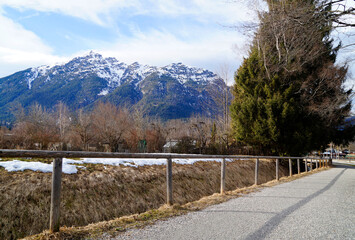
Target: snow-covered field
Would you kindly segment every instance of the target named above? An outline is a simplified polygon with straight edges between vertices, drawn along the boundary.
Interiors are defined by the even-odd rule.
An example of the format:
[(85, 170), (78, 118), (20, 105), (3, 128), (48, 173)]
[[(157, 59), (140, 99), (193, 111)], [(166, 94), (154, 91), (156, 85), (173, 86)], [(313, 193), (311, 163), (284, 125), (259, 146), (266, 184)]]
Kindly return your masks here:
[[(110, 158), (84, 158), (81, 160), (76, 160), (63, 158), (63, 165), (62, 169), (63, 173), (69, 174), (73, 174), (77, 173), (79, 168), (86, 168), (80, 165), (87, 163), (92, 164), (101, 164), (105, 165), (118, 166), (120, 165), (134, 167), (150, 165), (166, 165), (166, 159), (132, 159)], [(4, 167), (8, 171), (21, 171), (28, 170), (44, 172), (52, 172), (53, 168), (52, 164), (50, 164), (39, 162), (32, 162), (16, 160), (10, 161), (0, 161), (0, 167)], [(221, 162), (223, 159), (173, 159), (173, 162), (179, 164), (193, 164), (200, 161), (210, 161)], [(231, 161), (230, 159), (226, 159), (226, 161)]]

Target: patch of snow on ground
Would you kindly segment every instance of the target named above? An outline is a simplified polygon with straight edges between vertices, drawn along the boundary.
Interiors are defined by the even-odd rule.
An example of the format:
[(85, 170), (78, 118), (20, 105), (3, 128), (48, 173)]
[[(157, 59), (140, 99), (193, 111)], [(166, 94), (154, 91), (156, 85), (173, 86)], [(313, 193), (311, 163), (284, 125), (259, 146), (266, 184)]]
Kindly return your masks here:
[[(31, 170), (33, 171), (48, 172), (52, 172), (53, 168), (52, 164), (48, 164), (40, 162), (30, 162), (15, 160), (11, 161), (8, 161), (0, 162), (0, 166), (6, 168), (4, 169), (10, 172), (17, 171)], [(63, 173), (72, 174), (77, 173), (77, 166), (73, 165), (65, 164), (64, 163), (62, 169)]]
[[(136, 158), (136, 159), (109, 158), (84, 158), (81, 160), (75, 160), (63, 158), (63, 165), (62, 169), (63, 173), (70, 174), (74, 174), (78, 172), (78, 168), (83, 169), (86, 167), (74, 165), (77, 164), (99, 164), (115, 166), (120, 166), (120, 165), (132, 167), (146, 166), (157, 165), (166, 165), (166, 159), (155, 159), (151, 158), (141, 159)], [(15, 160), (11, 161), (0, 161), (0, 167), (4, 167), (8, 172), (17, 171), (21, 171), (28, 170), (44, 172), (52, 172), (53, 167), (52, 164), (48, 164), (39, 162), (30, 162)], [(196, 162), (202, 161), (206, 162), (209, 161), (221, 162), (223, 159), (173, 159), (174, 163), (183, 165), (188, 164), (193, 164)], [(233, 161), (230, 159), (226, 159), (226, 161)]]
[[(99, 164), (117, 166), (121, 165), (134, 167), (152, 165), (165, 165), (166, 163), (166, 159), (143, 158), (131, 158), (133, 159), (127, 158), (85, 158), (82, 160), (74, 160), (66, 159), (64, 160), (68, 163), (76, 164), (80, 163)], [(195, 162), (204, 161), (204, 162), (211, 161), (220, 162), (223, 160), (221, 159), (173, 159), (173, 162), (177, 164), (194, 164)], [(230, 159), (226, 159), (226, 161), (231, 161)]]

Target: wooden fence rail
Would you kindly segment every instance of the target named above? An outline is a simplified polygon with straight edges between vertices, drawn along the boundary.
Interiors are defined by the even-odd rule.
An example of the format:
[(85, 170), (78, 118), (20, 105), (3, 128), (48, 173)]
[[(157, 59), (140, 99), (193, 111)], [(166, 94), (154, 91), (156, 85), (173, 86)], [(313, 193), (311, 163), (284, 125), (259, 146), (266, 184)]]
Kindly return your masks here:
[(140, 158), (163, 159), (167, 159), (166, 170), (166, 181), (167, 185), (166, 202), (169, 206), (173, 204), (173, 184), (172, 177), (173, 159), (221, 159), (221, 180), (220, 193), (224, 195), (225, 189), (226, 168), (227, 166), (226, 161), (227, 159), (238, 160), (255, 160), (255, 185), (259, 185), (259, 163), (260, 159), (276, 160), (276, 180), (279, 180), (279, 160), (289, 160), (289, 174), (291, 177), (293, 173), (292, 164), (292, 160), (297, 160), (297, 166), (298, 174), (300, 174), (300, 160), (303, 160), (305, 165), (305, 172), (308, 172), (308, 164), (310, 164), (310, 171), (312, 171), (313, 160), (314, 162), (315, 160), (316, 168), (330, 166), (332, 162), (327, 159), (304, 157), (288, 157), (266, 156), (249, 156), (227, 155), (213, 155), (191, 154), (184, 154), (142, 153), (118, 153), (96, 152), (66, 151), (49, 151), (27, 150), (14, 150), (0, 149), (0, 157), (19, 157), (54, 158), (53, 165), (51, 197), (50, 216), (50, 231), (54, 232), (58, 232), (60, 227), (60, 197), (61, 185), (62, 163), (63, 158)]

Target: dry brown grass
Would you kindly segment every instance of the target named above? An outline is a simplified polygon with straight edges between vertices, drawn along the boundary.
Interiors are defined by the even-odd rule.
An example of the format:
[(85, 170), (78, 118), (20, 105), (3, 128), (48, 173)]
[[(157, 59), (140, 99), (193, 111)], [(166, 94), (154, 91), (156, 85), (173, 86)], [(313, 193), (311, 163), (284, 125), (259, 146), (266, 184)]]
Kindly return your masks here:
[[(219, 192), (220, 182), (220, 163), (212, 162), (199, 162), (192, 165), (173, 165), (173, 184), (174, 200), (177, 205), (173, 208), (160, 207), (164, 205), (166, 191), (164, 166), (146, 166), (137, 168), (125, 167), (119, 167), (96, 165), (87, 165), (87, 169), (74, 175), (63, 174), (61, 210), (61, 224), (67, 226), (81, 226), (97, 222), (111, 220), (125, 215), (138, 214), (127, 218), (91, 225), (79, 228), (62, 227), (59, 235), (50, 235), (46, 232), (34, 238), (45, 239), (50, 238), (71, 239), (100, 233), (104, 230), (118, 232), (132, 226), (143, 225), (155, 220), (202, 208), (212, 202), (219, 202), (235, 196), (229, 192), (221, 198), (213, 194)], [(48, 228), (50, 197), (51, 174), (28, 171), (23, 172), (9, 173), (0, 167), (0, 239), (15, 239), (38, 233)], [(226, 180), (226, 191), (253, 185), (254, 181), (254, 161), (235, 161), (227, 163)], [(275, 178), (275, 163), (271, 161), (260, 161), (260, 182), (268, 182)], [(281, 167), (281, 176), (285, 176), (288, 172), (287, 167)], [(211, 194), (211, 198), (202, 198)], [(198, 205), (194, 201), (201, 199)], [(248, 190), (242, 189), (240, 193)]]
[(81, 227), (62, 227), (58, 233), (50, 233), (48, 230), (40, 234), (25, 238), (28, 240), (59, 239), (63, 240), (66, 239), (111, 239), (127, 229), (133, 228), (137, 228), (152, 224), (157, 220), (161, 220), (173, 216), (181, 215), (191, 211), (200, 210), (212, 205), (227, 201), (227, 200), (248, 194), (248, 193), (258, 191), (265, 187), (270, 187), (282, 183), (291, 181), (327, 169), (320, 169), (315, 171), (304, 173), (290, 177), (282, 177), (279, 181), (273, 180), (257, 186), (253, 185), (248, 187), (240, 188), (232, 191), (228, 191), (223, 195), (216, 193), (210, 196), (204, 197), (196, 201), (181, 205), (168, 206), (164, 205), (158, 209), (150, 210), (144, 213), (121, 217), (113, 220), (96, 223)]

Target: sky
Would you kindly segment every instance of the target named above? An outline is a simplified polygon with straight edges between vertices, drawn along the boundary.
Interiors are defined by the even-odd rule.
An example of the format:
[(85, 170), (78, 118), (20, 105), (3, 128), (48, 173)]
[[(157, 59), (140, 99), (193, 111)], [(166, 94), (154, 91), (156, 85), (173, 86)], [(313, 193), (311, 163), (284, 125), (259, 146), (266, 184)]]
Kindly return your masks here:
[[(233, 82), (233, 72), (237, 70), (243, 58), (247, 54), (249, 38), (240, 31), (244, 24), (257, 21), (254, 4), (256, 0), (0, 0), (0, 78), (30, 67), (66, 62), (74, 57), (83, 55), (92, 50), (108, 57), (115, 57), (119, 60), (128, 64), (135, 62), (157, 66), (163, 66), (176, 62), (181, 62), (187, 65), (204, 68), (222, 74), (227, 68), (230, 80), (229, 85)], [(344, 59), (354, 54), (352, 51), (342, 55)]]
[(100, 53), (106, 57), (115, 57), (119, 60), (128, 64), (135, 62), (158, 66), (164, 66), (174, 62), (181, 62), (187, 65), (204, 68), (216, 72), (227, 68), (231, 74), (236, 70), (247, 52), (247, 37), (240, 31), (236, 30), (245, 23), (256, 21), (255, 10), (245, 1), (217, 0), (50, 0), (0, 0), (0, 77), (9, 75), (17, 71), (36, 66), (65, 62), (76, 56), (83, 55), (91, 50)]

